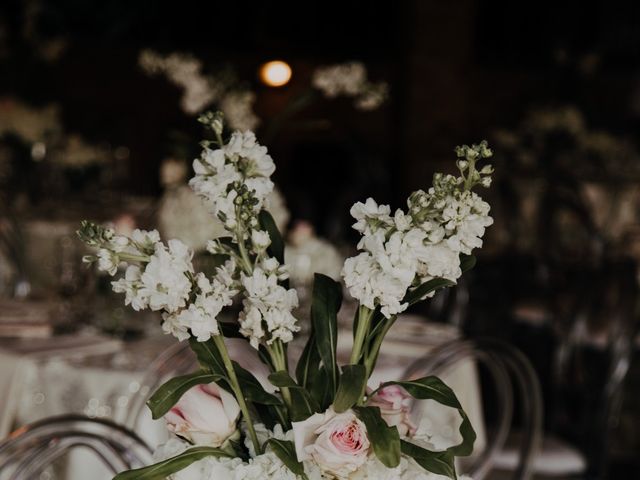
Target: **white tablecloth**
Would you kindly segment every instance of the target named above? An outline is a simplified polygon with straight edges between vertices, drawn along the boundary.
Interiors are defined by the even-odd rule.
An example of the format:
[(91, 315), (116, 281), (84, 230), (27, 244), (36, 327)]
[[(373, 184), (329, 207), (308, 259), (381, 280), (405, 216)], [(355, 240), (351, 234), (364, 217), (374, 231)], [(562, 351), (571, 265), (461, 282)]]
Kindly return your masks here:
[[(125, 419), (131, 396), (136, 393), (149, 363), (174, 340), (165, 336), (128, 343), (97, 337), (76, 336), (37, 340), (7, 341), (0, 340), (0, 437), (4, 437), (14, 428), (53, 415), (68, 413), (80, 413), (95, 417), (108, 417), (120, 423)], [(376, 387), (379, 382), (402, 378), (402, 374), (414, 359), (428, 353), (434, 346), (455, 338), (457, 332), (451, 327), (439, 325), (426, 329), (423, 320), (408, 317), (398, 323), (383, 346), (378, 366), (371, 379), (370, 386)], [(454, 369), (444, 380), (454, 389), (478, 433), (478, 446), (483, 447), (485, 440), (481, 398), (476, 367), (472, 362), (467, 362)], [(67, 476), (68, 480), (112, 478), (93, 460), (89, 460), (89, 453), (79, 452), (71, 457)], [(165, 440), (166, 434), (163, 421), (154, 421), (149, 417), (138, 426), (138, 432), (152, 447)], [(339, 349), (346, 356), (350, 346), (351, 332), (341, 332)]]

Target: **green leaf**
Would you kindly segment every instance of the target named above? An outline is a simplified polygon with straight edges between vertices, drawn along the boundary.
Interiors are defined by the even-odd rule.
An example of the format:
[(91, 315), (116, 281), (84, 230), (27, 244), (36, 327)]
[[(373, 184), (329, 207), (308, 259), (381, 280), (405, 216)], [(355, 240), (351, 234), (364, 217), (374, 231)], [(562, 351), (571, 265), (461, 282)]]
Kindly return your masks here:
[(400, 440), (401, 450), (403, 454), (413, 458), (416, 462), (426, 470), (439, 475), (443, 475), (455, 480), (457, 479), (453, 455), (449, 451), (441, 452), (433, 452), (403, 440)]
[(380, 389), (390, 385), (397, 385), (402, 387), (413, 397), (417, 399), (432, 399), (444, 405), (452, 408), (461, 409), (461, 406), (453, 390), (449, 387), (437, 377), (433, 376), (429, 376), (414, 380), (385, 382), (380, 385)]
[(161, 417), (171, 409), (188, 390), (197, 385), (203, 384), (207, 384), (218, 381), (221, 377), (218, 375), (203, 371), (199, 371), (193, 373), (173, 378), (168, 381), (158, 388), (155, 393), (146, 401), (152, 413), (153, 420)]
[(347, 365), (343, 366), (336, 395), (333, 404), (334, 409), (337, 413), (341, 413), (349, 409), (359, 401), (364, 393), (366, 386), (366, 366), (359, 364), (355, 365)]
[(464, 273), (469, 270), (473, 268), (476, 264), (476, 257), (473, 255), (469, 255), (461, 254), (460, 257), (460, 266), (462, 273)]
[(395, 468), (400, 462), (401, 447), (399, 433), (395, 426), (390, 427), (381, 416), (379, 407), (355, 407), (354, 409), (358, 416), (364, 423), (367, 429), (367, 435), (377, 457), (387, 468)]
[(455, 285), (455, 282), (442, 278), (434, 278), (420, 285), (407, 293), (403, 299), (403, 303), (408, 303), (412, 305), (420, 301), (428, 294), (438, 289)]
[(211, 338), (205, 342), (199, 342), (193, 337), (189, 339), (190, 348), (194, 351), (200, 364), (203, 368), (208, 369), (212, 372), (225, 378), (228, 376), (221, 356), (215, 344)]
[(178, 455), (153, 465), (141, 468), (120, 473), (115, 476), (113, 480), (164, 480), (170, 475), (175, 473), (187, 467), (193, 463), (204, 458), (212, 456), (219, 457), (232, 457), (230, 454), (218, 448), (200, 446), (191, 448)]
[(236, 362), (232, 361), (241, 389), (247, 401), (264, 405), (283, 405), (280, 399), (274, 395), (266, 392), (260, 383), (252, 373), (242, 367)]
[(336, 393), (338, 379), (337, 352), (337, 315), (342, 302), (342, 288), (339, 283), (324, 275), (316, 273), (314, 280), (312, 307), (312, 320), (318, 352), (328, 374), (328, 388), (332, 396)]
[(319, 354), (316, 347), (315, 338), (315, 333), (312, 331), (309, 337), (296, 367), (296, 377), (299, 384), (308, 389), (314, 375), (317, 376), (320, 360)]
[(476, 439), (476, 434), (468, 418), (454, 392), (438, 378), (434, 376), (429, 376), (418, 379), (406, 381), (397, 381), (385, 382), (380, 385), (379, 389), (383, 388), (390, 385), (398, 385), (402, 387), (414, 398), (423, 400), (430, 399), (434, 400), (446, 406), (457, 409), (463, 420), (460, 426), (459, 430), (463, 440), (460, 444), (447, 449), (448, 452), (456, 456), (466, 456), (471, 454), (473, 450), (473, 446)]
[(274, 438), (270, 438), (264, 445), (269, 445), (275, 454), (293, 473), (300, 476), (304, 479), (308, 479), (304, 471), (304, 466), (297, 458), (294, 442), (281, 440)]
[(277, 259), (281, 264), (285, 264), (284, 257), (284, 242), (276, 224), (271, 214), (266, 210), (261, 210), (258, 216), (258, 218), (261, 228), (266, 231), (269, 235), (271, 242), (268, 248), (268, 253)]
[(286, 371), (279, 371), (269, 375), (269, 379), (273, 385), (282, 388), (288, 388), (292, 397), (291, 416), (292, 421), (302, 421), (306, 419), (314, 413), (320, 410), (319, 404), (313, 399), (308, 391), (296, 383)]
[(464, 440), (458, 445), (450, 447), (446, 450), (455, 456), (470, 456), (473, 452), (474, 444), (477, 436), (466, 413), (461, 408), (459, 412), (463, 419), (463, 421), (459, 429), (459, 430)]

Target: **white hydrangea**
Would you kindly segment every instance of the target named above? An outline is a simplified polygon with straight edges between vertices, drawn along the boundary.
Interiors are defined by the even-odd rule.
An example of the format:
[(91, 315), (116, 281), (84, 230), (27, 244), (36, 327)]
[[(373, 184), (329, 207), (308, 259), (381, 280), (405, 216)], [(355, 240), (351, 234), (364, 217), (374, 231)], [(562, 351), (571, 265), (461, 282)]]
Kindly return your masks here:
[(166, 192), (162, 199), (158, 214), (158, 220), (160, 229), (165, 238), (177, 238), (196, 251), (205, 250), (208, 240), (224, 236), (227, 232), (218, 219), (212, 217), (209, 209), (202, 198), (195, 194), (192, 189), (185, 185), (181, 185)]
[[(270, 345), (276, 338), (285, 343), (290, 342), (293, 338), (293, 333), (300, 330), (296, 318), (292, 315), (291, 311), (298, 306), (297, 292), (293, 289), (288, 290), (278, 284), (279, 276), (276, 271), (269, 272), (258, 266), (254, 268), (251, 275), (242, 274), (241, 281), (246, 297), (243, 301), (243, 310), (239, 315), (240, 330), (243, 335), (250, 339), (251, 345), (256, 349), (263, 340)], [(275, 259), (271, 259), (268, 263), (274, 263)], [(274, 265), (277, 267), (277, 260)]]
[[(264, 454), (250, 458), (248, 462), (244, 462), (239, 458), (224, 458), (208, 457), (193, 463), (189, 466), (171, 476), (170, 480), (299, 480), (296, 476), (285, 466), (271, 450), (267, 449)], [(426, 471), (410, 458), (401, 457), (400, 463), (396, 468), (390, 469), (384, 466), (372, 453), (359, 470), (350, 475), (349, 480), (446, 480), (447, 477), (442, 476)], [(174, 437), (159, 447), (154, 454), (154, 460), (159, 462), (180, 454), (192, 446), (186, 442)], [(319, 467), (314, 462), (304, 461), (305, 472), (309, 480), (328, 480), (322, 473)], [(261, 429), (257, 433), (265, 440), (271, 436), (285, 440), (290, 438), (289, 432), (280, 435)], [(466, 476), (457, 476), (461, 480), (472, 480)], [(261, 426), (256, 424), (257, 429)]]

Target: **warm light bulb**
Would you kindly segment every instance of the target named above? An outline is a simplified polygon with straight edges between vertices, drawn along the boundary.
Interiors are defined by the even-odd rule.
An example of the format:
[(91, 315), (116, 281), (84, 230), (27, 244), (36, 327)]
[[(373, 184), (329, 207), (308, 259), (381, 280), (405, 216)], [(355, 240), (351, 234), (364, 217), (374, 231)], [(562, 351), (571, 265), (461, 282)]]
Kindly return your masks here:
[(291, 67), (284, 61), (277, 60), (268, 62), (262, 65), (260, 69), (260, 77), (263, 83), (269, 86), (278, 87), (286, 85), (289, 81), (291, 79), (292, 73)]

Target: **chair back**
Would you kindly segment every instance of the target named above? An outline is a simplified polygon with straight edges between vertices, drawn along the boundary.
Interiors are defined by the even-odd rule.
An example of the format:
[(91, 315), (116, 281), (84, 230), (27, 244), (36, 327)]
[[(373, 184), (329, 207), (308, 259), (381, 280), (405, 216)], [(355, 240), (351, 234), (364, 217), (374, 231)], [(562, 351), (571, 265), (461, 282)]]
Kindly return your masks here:
[(0, 444), (0, 480), (32, 480), (39, 477), (42, 472), (71, 450), (79, 447), (90, 450), (111, 473), (115, 474), (121, 471), (148, 465), (152, 460), (152, 451), (137, 435), (126, 428), (108, 420), (91, 418), (80, 415), (62, 415), (41, 420), (20, 428), (14, 432)]
[[(416, 378), (428, 375), (444, 375), (463, 361), (474, 360), (484, 367), (495, 389), (495, 407), (497, 415), (497, 423), (486, 449), (472, 458), (469, 465), (464, 465), (467, 474), (476, 480), (480, 480), (486, 477), (493, 467), (494, 459), (502, 449), (511, 428), (515, 399), (519, 399), (523, 426), (523, 434), (520, 438), (519, 453), (519, 461), (513, 475), (513, 479), (524, 480), (530, 479), (532, 472), (532, 462), (541, 445), (543, 413), (541, 390), (537, 376), (530, 363), (522, 353), (507, 343), (493, 339), (480, 339), (475, 341), (457, 340), (444, 344), (412, 364), (405, 373), (404, 378)], [(420, 401), (414, 401), (413, 411), (420, 409)], [(514, 386), (518, 392), (518, 396), (514, 396)]]

